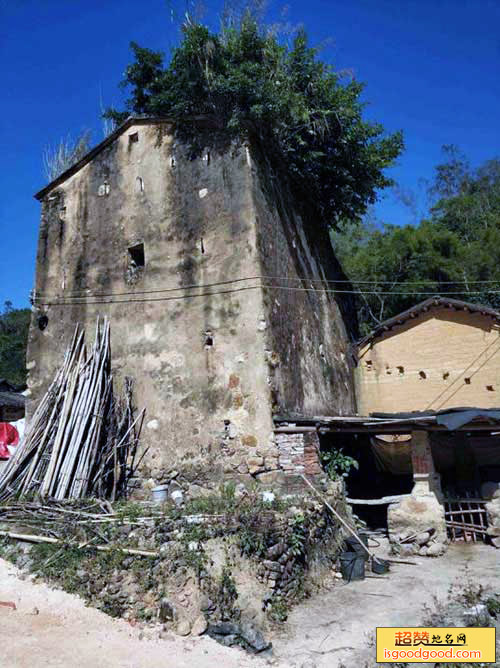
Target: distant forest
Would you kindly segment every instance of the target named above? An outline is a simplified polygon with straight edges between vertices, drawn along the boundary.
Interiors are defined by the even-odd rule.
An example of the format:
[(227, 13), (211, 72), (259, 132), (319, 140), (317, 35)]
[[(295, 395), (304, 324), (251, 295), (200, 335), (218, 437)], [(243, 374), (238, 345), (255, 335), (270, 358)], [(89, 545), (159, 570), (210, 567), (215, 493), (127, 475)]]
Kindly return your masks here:
[(4, 378), (14, 385), (23, 386), (26, 382), (26, 352), (28, 336), (28, 331), (30, 319), (30, 309), (14, 309), (11, 302), (7, 301), (4, 306), (3, 312), (0, 315), (0, 378)]
[[(427, 213), (414, 225), (381, 224), (367, 216), (360, 222), (346, 223), (342, 228), (331, 232), (332, 244), (356, 292), (357, 306), (361, 333), (365, 334), (380, 322), (435, 294), (443, 295), (500, 309), (500, 160), (495, 158), (472, 170), (466, 157), (454, 146), (443, 146), (445, 160), (436, 167), (433, 179), (423, 184)], [(418, 202), (415, 193), (399, 193), (405, 204), (416, 212)]]

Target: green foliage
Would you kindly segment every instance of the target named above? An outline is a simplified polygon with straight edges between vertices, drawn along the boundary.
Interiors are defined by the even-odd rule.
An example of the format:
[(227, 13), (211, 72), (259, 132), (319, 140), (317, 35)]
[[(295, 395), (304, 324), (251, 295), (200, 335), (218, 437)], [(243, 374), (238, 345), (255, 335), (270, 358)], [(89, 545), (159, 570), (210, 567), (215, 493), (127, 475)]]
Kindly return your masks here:
[(11, 302), (6, 301), (3, 313), (0, 314), (0, 378), (4, 378), (15, 385), (24, 385), (26, 381), (26, 352), (30, 319), (30, 309), (14, 309)]
[(305, 553), (306, 543), (307, 537), (305, 525), (305, 518), (302, 513), (298, 513), (292, 520), (290, 533), (288, 537), (288, 543), (291, 551), (294, 556), (299, 557), (303, 556)]
[(286, 621), (288, 617), (290, 604), (284, 599), (280, 597), (276, 597), (272, 599), (269, 612), (269, 618), (276, 622), (281, 623)]
[(43, 543), (32, 545), (30, 553), (32, 572), (50, 581), (59, 583), (67, 591), (71, 593), (78, 591), (80, 583), (79, 577), (77, 573), (78, 570), (88, 557), (88, 553), (71, 545), (54, 545)]
[(229, 620), (234, 621), (238, 619), (241, 613), (235, 606), (238, 595), (236, 584), (228, 567), (224, 566), (220, 576), (217, 581), (213, 598), (220, 616), (221, 620)]
[(492, 596), (485, 600), (485, 604), (487, 608), (488, 612), (491, 616), (496, 618), (500, 617), (500, 599), (497, 594), (496, 596)]
[(489, 160), (476, 170), (471, 170), (467, 162), (455, 147), (444, 147), (448, 161), (437, 166), (434, 180), (428, 189), (433, 201), (428, 217), (415, 226), (398, 227), (393, 225), (375, 226), (372, 222), (348, 224), (343, 232), (332, 232), (332, 242), (346, 272), (358, 290), (358, 309), (361, 333), (365, 334), (380, 322), (401, 312), (433, 294), (448, 295), (454, 298), (500, 308), (500, 296), (497, 292), (500, 285), (500, 160)]
[(145, 506), (139, 502), (135, 502), (126, 500), (121, 500), (114, 505), (114, 510), (118, 518), (123, 522), (135, 522), (139, 518), (152, 514), (152, 509)]
[(321, 461), (327, 474), (331, 480), (337, 480), (348, 475), (351, 468), (358, 469), (359, 465), (355, 459), (343, 453), (343, 449), (332, 449), (328, 450), (325, 450), (320, 453)]
[(315, 204), (320, 219), (328, 226), (335, 226), (345, 219), (358, 219), (376, 198), (376, 191), (391, 184), (384, 171), (402, 151), (402, 133), (385, 136), (382, 125), (364, 120), (361, 95), (364, 86), (355, 80), (343, 81), (341, 75), (318, 58), (317, 50), (309, 46), (306, 32), (299, 30), (292, 41), (282, 43), (274, 32), (264, 29), (252, 11), (245, 11), (238, 22), (224, 21), (219, 32), (213, 32), (200, 23), (189, 18), (183, 26), (181, 43), (174, 49), (169, 63), (165, 66), (162, 54), (131, 43), (135, 61), (128, 66), (122, 83), (130, 92), (125, 111), (108, 110), (104, 116), (121, 123), (129, 113), (165, 116), (181, 120), (200, 114), (213, 117), (221, 129), (240, 139), (252, 138), (265, 148), (266, 159), (276, 168), (285, 169), (299, 198)]
[[(276, 542), (276, 537), (275, 514), (269, 512), (269, 504), (264, 504), (255, 499), (255, 503), (249, 503), (244, 505), (238, 515), (238, 522), (237, 541), (241, 554), (248, 557), (256, 557), (257, 559), (266, 558), (267, 549)], [(280, 504), (275, 501), (272, 503), (276, 505), (276, 509), (279, 514), (286, 507), (285, 503)]]

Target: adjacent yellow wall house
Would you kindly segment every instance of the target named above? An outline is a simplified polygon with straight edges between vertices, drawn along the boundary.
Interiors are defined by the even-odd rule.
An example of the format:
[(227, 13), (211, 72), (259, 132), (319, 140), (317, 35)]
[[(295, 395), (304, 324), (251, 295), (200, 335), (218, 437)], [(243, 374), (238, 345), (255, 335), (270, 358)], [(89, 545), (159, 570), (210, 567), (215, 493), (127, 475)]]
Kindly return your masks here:
[(368, 415), (374, 412), (392, 412), (435, 410), (453, 407), (471, 407), (492, 408), (500, 406), (500, 314), (487, 307), (439, 297), (432, 298), (385, 322), (359, 343), (356, 377), (359, 415)]

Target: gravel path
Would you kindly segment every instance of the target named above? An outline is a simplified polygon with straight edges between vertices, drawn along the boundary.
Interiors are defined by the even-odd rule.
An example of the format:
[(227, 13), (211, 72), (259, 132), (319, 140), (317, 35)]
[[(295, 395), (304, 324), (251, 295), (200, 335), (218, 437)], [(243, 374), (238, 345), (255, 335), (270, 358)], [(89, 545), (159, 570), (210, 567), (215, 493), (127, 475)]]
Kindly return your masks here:
[(341, 665), (351, 668), (375, 667), (375, 648), (368, 646), (377, 626), (414, 626), (422, 623), (424, 605), (432, 605), (433, 594), (445, 600), (450, 585), (465, 581), (465, 567), (475, 582), (491, 587), (493, 591), (500, 592), (500, 550), (481, 544), (455, 544), (450, 546), (446, 554), (439, 558), (412, 557), (407, 560), (415, 562), (417, 566), (393, 564), (389, 576), (371, 576), (364, 580), (345, 584), (341, 582), (328, 591), (296, 607), (289, 616), (286, 632), (273, 640), (275, 656), (289, 661), (291, 666), (313, 665), (317, 668), (335, 668)]

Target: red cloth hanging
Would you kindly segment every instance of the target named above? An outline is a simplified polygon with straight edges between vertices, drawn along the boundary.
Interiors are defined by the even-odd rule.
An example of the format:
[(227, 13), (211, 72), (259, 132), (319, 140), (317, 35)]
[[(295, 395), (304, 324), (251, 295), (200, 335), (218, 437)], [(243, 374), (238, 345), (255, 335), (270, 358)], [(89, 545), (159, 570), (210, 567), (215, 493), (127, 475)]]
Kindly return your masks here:
[(18, 445), (19, 441), (19, 434), (16, 428), (12, 425), (8, 423), (4, 422), (0, 422), (0, 459), (9, 459), (10, 453), (7, 446), (14, 446)]

